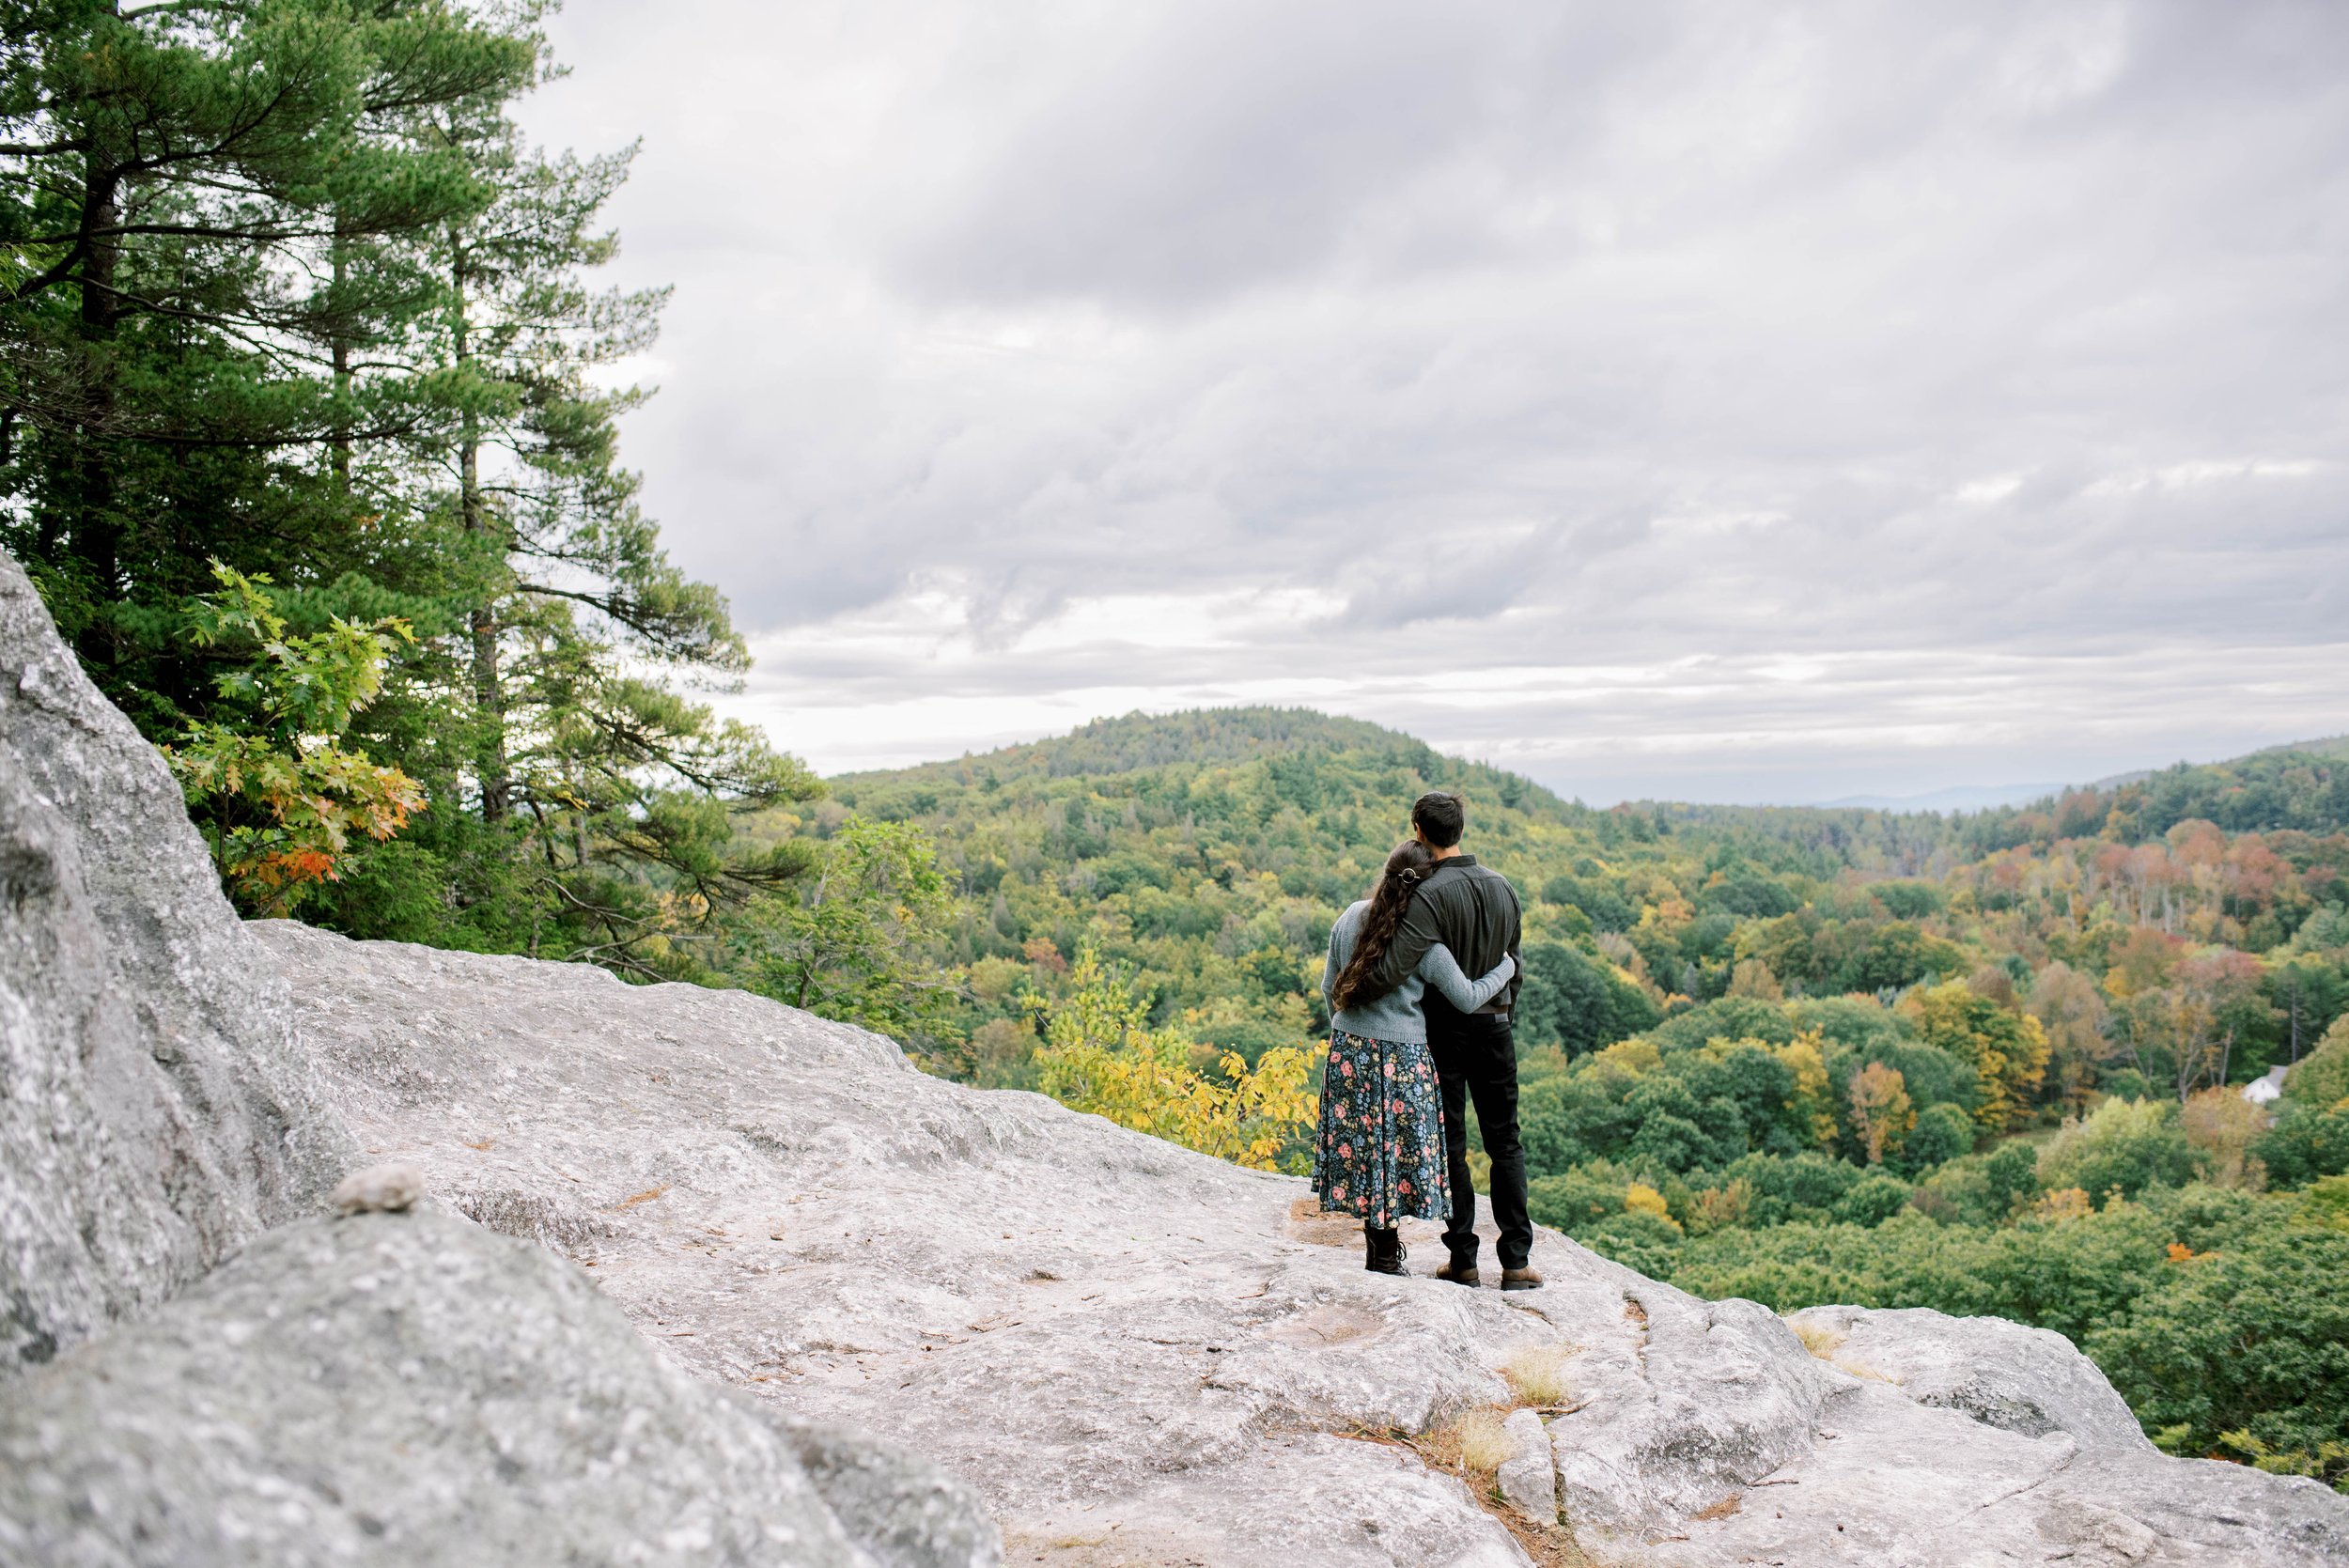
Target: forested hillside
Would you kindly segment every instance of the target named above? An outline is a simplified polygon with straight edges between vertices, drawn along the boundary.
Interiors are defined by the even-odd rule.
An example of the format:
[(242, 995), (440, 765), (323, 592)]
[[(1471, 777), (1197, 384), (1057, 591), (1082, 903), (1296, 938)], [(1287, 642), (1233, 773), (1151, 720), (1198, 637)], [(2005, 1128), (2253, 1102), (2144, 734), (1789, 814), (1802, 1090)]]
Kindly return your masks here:
[[(2214, 768), (2180, 768), (2025, 810), (1956, 817), (1828, 809), (1637, 805), (1593, 811), (1504, 771), (1441, 756), (1409, 736), (1297, 710), (1230, 709), (1097, 722), (1066, 737), (900, 771), (841, 777), (811, 825), (858, 815), (920, 826), (935, 842), (963, 897), (940, 957), (971, 977), (961, 1032), (1019, 1014), (1008, 1000), (1088, 945), (1151, 989), (1157, 1023), (1189, 1018), (1202, 1040), (1250, 1047), (1317, 1032), (1319, 963), (1330, 920), (1363, 890), (1423, 788), (1457, 788), (1471, 801), (1473, 848), (1511, 877), (1525, 902), (1530, 959), (1522, 1038), (1579, 1053), (1625, 1038), (1681, 1010), (1727, 997), (1797, 1001), (1864, 996), (1883, 1006), (1927, 982), (1965, 981), (1979, 997), (2042, 1024), (2048, 1058), (2014, 1115), (2043, 1120), (2108, 1091), (2187, 1093), (2296, 1059), (2349, 1003), (2349, 980), (2326, 955), (2348, 946), (2349, 768), (2319, 753), (2269, 753)], [(2264, 831), (2230, 831), (2180, 811), (2198, 803)], [(1004, 1071), (1001, 1049), (971, 1071)]]
[[(1307, 1051), (1327, 1022), (1317, 986), (1329, 924), (1367, 885), (1423, 788), (1456, 788), (1470, 801), (1470, 849), (1512, 877), (1526, 908), (1522, 1112), (1537, 1216), (1659, 1277), (1788, 1309), (1830, 1300), (2000, 1313), (2062, 1329), (2095, 1354), (2168, 1446), (2340, 1476), (2349, 1435), (2349, 1323), (2333, 1289), (2349, 1258), (2349, 765), (2319, 749), (2165, 771), (2016, 810), (1950, 818), (1859, 811), (1630, 805), (1599, 812), (1375, 726), (1293, 711), (1238, 709), (1095, 722), (1068, 737), (907, 770), (838, 779), (806, 829), (862, 816), (921, 827), (961, 892), (935, 950), (955, 999), (915, 1046), (950, 1075), (1044, 1089), (1150, 1130), (1298, 1166), (1305, 1120), (1277, 1126), (1283, 1094), (1310, 1087)], [(2273, 1117), (2243, 1099), (2240, 1084), (2299, 1062)]]

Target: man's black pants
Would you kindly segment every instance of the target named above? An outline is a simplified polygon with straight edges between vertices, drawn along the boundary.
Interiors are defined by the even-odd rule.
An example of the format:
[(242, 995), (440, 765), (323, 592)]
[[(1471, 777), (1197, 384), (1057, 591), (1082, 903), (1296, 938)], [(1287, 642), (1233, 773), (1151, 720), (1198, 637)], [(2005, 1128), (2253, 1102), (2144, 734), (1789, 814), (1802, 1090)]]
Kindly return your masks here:
[(1444, 1236), (1455, 1265), (1473, 1266), (1481, 1245), (1475, 1231), (1476, 1197), (1469, 1163), (1465, 1110), (1471, 1098), (1491, 1166), (1489, 1201), (1500, 1235), (1497, 1250), (1503, 1269), (1528, 1266), (1532, 1242), (1524, 1159), (1517, 1117), (1518, 1082), (1512, 1025), (1505, 1016), (1465, 1015), (1429, 1008), (1430, 1053), (1439, 1079), (1452, 1199), (1451, 1220)]

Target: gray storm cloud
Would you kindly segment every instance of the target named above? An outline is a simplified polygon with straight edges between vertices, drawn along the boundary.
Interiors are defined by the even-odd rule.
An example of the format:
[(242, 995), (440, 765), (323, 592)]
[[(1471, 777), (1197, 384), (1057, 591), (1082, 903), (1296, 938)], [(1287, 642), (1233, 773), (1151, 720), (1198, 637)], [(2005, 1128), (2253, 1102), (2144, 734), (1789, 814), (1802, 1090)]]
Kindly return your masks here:
[(763, 659), (741, 708), (824, 767), (910, 760), (1080, 722), (1104, 706), (1293, 699), (1404, 725), (1580, 793), (1803, 799), (1964, 782), (2072, 777), (2349, 727), (2349, 452), (2343, 452), (2349, 10), (2299, 3), (1829, 5), (1393, 4), (706, 4), (667, 11), (574, 0), (554, 33), (575, 73), (545, 95), (537, 133), (587, 148), (643, 134), (646, 148), (617, 210), (630, 277), (678, 286), (629, 448), (680, 561), (723, 586)]

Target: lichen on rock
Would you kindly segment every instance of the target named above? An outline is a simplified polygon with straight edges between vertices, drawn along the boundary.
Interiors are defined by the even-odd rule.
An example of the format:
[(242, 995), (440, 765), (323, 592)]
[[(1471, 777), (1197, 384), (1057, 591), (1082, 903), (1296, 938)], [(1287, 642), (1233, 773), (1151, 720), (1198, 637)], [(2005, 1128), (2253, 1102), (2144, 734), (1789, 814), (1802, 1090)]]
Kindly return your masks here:
[(283, 981), (235, 918), (163, 759), (90, 684), (16, 562), (0, 553), (0, 1380), (23, 1372), (110, 1324), (161, 1302), (265, 1227), (311, 1211), (350, 1157), (340, 1120), (321, 1103), (307, 1058), (290, 1032)]

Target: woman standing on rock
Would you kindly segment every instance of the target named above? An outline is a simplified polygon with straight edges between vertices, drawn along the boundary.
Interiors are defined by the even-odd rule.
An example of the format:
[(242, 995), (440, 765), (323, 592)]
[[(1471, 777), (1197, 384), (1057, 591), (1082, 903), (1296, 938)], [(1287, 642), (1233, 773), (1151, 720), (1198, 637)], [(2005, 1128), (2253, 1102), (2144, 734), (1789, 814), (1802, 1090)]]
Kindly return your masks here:
[(1445, 1152), (1437, 1079), (1430, 1057), (1423, 996), (1431, 984), (1462, 1013), (1473, 1013), (1508, 983), (1516, 969), (1507, 955), (1492, 971), (1470, 983), (1448, 949), (1438, 943), (1398, 987), (1378, 996), (1366, 993), (1372, 976), (1433, 862), (1426, 846), (1409, 840), (1391, 853), (1371, 896), (1347, 908), (1333, 927), (1321, 987), (1332, 1009), (1332, 1039), (1323, 1088), (1314, 1180), (1324, 1208), (1363, 1218), (1367, 1269), (1396, 1275), (1408, 1274), (1397, 1225), (1401, 1218), (1449, 1219)]

